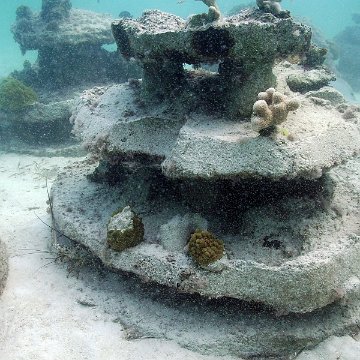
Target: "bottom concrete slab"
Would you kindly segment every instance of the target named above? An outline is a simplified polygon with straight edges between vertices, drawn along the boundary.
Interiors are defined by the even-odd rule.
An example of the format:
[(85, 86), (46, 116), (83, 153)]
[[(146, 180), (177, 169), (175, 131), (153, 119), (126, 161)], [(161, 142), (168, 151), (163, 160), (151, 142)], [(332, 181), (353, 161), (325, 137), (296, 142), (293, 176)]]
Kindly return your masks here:
[[(255, 203), (250, 199), (239, 214), (231, 218), (231, 211), (220, 201), (217, 208), (211, 206), (213, 199), (205, 205), (214, 211), (200, 211), (202, 219), (208, 220), (209, 228), (224, 240), (226, 255), (220, 260), (206, 267), (198, 267), (185, 251), (168, 251), (160, 244), (158, 236), (161, 226), (177, 216), (182, 216), (200, 209), (188, 204), (196, 201), (194, 185), (189, 187), (161, 176), (160, 170), (155, 167), (124, 168), (123, 176), (116, 185), (91, 182), (89, 176), (96, 166), (86, 162), (75, 164), (60, 175), (53, 186), (51, 194), (54, 226), (53, 246), (62, 254), (75, 258), (79, 263), (99, 264), (116, 273), (105, 275), (119, 279), (119, 283), (111, 291), (109, 302), (119, 302), (119, 321), (147, 336), (171, 339), (186, 347), (206, 354), (267, 357), (288, 358), (304, 349), (312, 347), (329, 336), (343, 334), (358, 328), (360, 316), (359, 285), (359, 235), (360, 159), (355, 159), (332, 170), (321, 179), (314, 182), (302, 183), (297, 189), (295, 183), (275, 185), (269, 200), (261, 194), (261, 202)], [(111, 251), (106, 244), (106, 227), (113, 211), (128, 205), (141, 217), (145, 227), (145, 242), (121, 252)], [(238, 202), (244, 203), (248, 189), (240, 188)], [(212, 186), (222, 186), (226, 190), (225, 184), (203, 186), (207, 192)], [(269, 187), (264, 191), (269, 196)], [(102, 287), (100, 278), (97, 286)]]
[[(210, 196), (217, 198), (216, 191), (228, 191), (229, 183), (207, 184), (209, 188), (202, 186), (209, 198), (205, 199), (204, 194), (198, 194), (200, 185), (189, 186), (161, 177), (159, 170), (142, 167), (123, 177), (119, 184), (114, 186), (90, 181), (88, 177), (95, 167), (84, 164), (77, 164), (58, 178), (52, 189), (54, 224), (59, 231), (86, 248), (106, 266), (117, 271), (131, 272), (150, 281), (175, 288), (182, 292), (195, 293), (212, 298), (227, 297), (261, 303), (283, 313), (305, 313), (321, 308), (338, 300), (358, 296), (360, 291), (360, 275), (359, 210), (360, 188), (355, 176), (360, 175), (359, 161), (357, 159), (332, 171), (320, 180), (304, 183), (274, 184), (274, 190), (268, 187), (258, 194), (263, 203), (250, 198), (243, 210), (235, 204), (246, 204), (246, 198), (254, 190), (251, 186), (247, 189), (238, 184), (239, 189), (215, 201)], [(196, 265), (186, 251), (172, 251), (164, 248), (159, 241), (160, 228), (176, 216), (183, 215), (197, 209), (209, 224), (209, 229), (225, 242), (225, 257), (206, 267)], [(106, 241), (107, 225), (112, 213), (129, 205), (141, 217), (145, 227), (145, 241), (134, 247), (118, 252), (109, 248)], [(204, 207), (191, 207), (198, 204), (195, 194), (204, 198)], [(228, 200), (233, 196), (237, 199), (231, 207)], [(185, 239), (177, 239), (181, 244)]]

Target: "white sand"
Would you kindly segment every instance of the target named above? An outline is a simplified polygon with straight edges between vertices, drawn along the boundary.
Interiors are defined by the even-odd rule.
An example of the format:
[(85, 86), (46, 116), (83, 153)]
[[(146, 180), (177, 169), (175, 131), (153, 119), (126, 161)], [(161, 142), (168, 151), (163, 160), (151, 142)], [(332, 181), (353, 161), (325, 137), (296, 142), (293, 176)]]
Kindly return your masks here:
[[(53, 179), (57, 171), (76, 159), (62, 158), (42, 158), (25, 155), (7, 154), (2, 153), (0, 157), (0, 236), (7, 245), (10, 253), (10, 265), (8, 282), (0, 302), (0, 360), (7, 360), (46, 360), (69, 359), (84, 360), (97, 359), (112, 360), (143, 360), (158, 359), (185, 360), (220, 359), (219, 357), (203, 356), (180, 347), (174, 342), (155, 339), (125, 340), (125, 331), (119, 323), (115, 322), (113, 316), (96, 307), (84, 306), (78, 303), (84, 293), (89, 292), (82, 280), (68, 274), (66, 267), (62, 264), (52, 262), (53, 255), (48, 253), (47, 247), (51, 230), (38, 219), (37, 215), (45, 222), (50, 224), (50, 217), (47, 211), (47, 194), (45, 177)], [(299, 360), (324, 359), (335, 359), (350, 360), (360, 358), (360, 343), (349, 337), (338, 338), (334, 337), (321, 344), (318, 348), (300, 355)], [(232, 357), (223, 357), (224, 360), (235, 359)]]

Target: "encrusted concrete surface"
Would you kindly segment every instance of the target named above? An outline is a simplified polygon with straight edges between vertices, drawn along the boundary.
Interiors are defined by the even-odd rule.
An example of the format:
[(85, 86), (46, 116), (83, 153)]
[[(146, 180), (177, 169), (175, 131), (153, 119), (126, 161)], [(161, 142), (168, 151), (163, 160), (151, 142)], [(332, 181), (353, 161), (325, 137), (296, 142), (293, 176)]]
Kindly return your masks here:
[[(122, 270), (136, 273), (146, 282), (153, 281), (180, 288), (168, 298), (172, 290), (158, 289), (159, 295), (165, 303), (166, 314), (157, 315), (148, 302), (146, 294), (142, 290), (145, 313), (137, 308), (130, 308), (120, 315), (121, 320), (148, 334), (174, 339), (184, 346), (201, 352), (221, 355), (228, 354), (243, 356), (282, 356), (296, 353), (304, 348), (311, 347), (330, 335), (344, 333), (358, 324), (359, 312), (358, 254), (359, 248), (356, 219), (358, 215), (352, 212), (359, 206), (349, 199), (360, 199), (357, 180), (359, 165), (357, 160), (346, 166), (339, 168), (333, 178), (347, 176), (349, 181), (338, 185), (341, 193), (334, 196), (334, 207), (343, 214), (339, 222), (325, 223), (328, 229), (333, 228), (333, 239), (327, 238), (323, 245), (316, 241), (306, 254), (285, 260), (279, 265), (267, 265), (264, 260), (271, 262), (274, 255), (274, 249), (268, 249), (268, 256), (263, 258), (263, 264), (249, 260), (221, 260), (206, 269), (196, 267), (185, 253), (167, 251), (157, 244), (155, 235), (159, 225), (173, 216), (172, 211), (167, 208), (159, 217), (158, 224), (154, 218), (155, 214), (145, 215), (145, 208), (137, 204), (134, 208), (142, 214), (145, 227), (146, 243), (120, 253), (111, 252), (106, 246), (106, 222), (112, 211), (130, 201), (130, 195), (125, 189), (131, 184), (125, 184), (119, 188), (91, 183), (83, 176), (89, 171), (80, 164), (68, 169), (56, 182), (52, 190), (54, 225), (58, 231), (54, 235), (54, 243), (71, 246), (69, 240), (62, 237), (62, 233), (88, 249), (87, 256), (81, 249), (80, 257), (99, 257), (105, 266), (115, 271)], [(272, 301), (283, 302), (276, 313), (253, 303), (243, 303), (228, 299), (213, 300), (176, 294), (180, 290), (205, 293), (212, 288), (216, 298), (221, 294), (221, 287), (228, 286), (229, 275), (234, 283), (232, 289), (242, 286), (242, 291), (247, 292), (246, 300), (253, 300), (261, 293), (266, 304)], [(289, 310), (309, 311), (335, 300), (332, 304), (308, 314), (284, 315)], [(353, 241), (347, 241), (342, 235), (345, 229)], [(179, 297), (179, 301), (171, 300), (172, 296)], [(173, 327), (173, 320), (177, 323), (176, 332)], [(122, 298), (121, 293), (116, 293), (117, 299)], [(329, 210), (332, 217), (336, 218), (335, 214)], [(344, 198), (342, 191), (348, 191)]]
[(359, 151), (359, 132), (355, 125), (346, 123), (339, 112), (330, 110), (320, 106), (314, 106), (307, 99), (301, 98), (301, 108), (294, 113), (289, 114), (288, 119), (283, 125), (289, 135), (284, 137), (280, 135), (275, 139), (259, 135), (250, 129), (249, 123), (237, 123), (224, 120), (206, 119), (195, 115), (182, 129), (171, 154), (163, 164), (163, 171), (168, 176), (176, 178), (236, 178), (261, 177), (270, 179), (312, 178), (320, 177), (323, 171), (351, 157)]
[[(357, 296), (359, 291), (358, 281), (354, 281), (360, 272), (360, 266), (357, 260), (360, 255), (359, 229), (356, 221), (358, 201), (360, 190), (349, 180), (349, 174), (359, 173), (358, 160), (351, 162), (352, 167), (342, 167), (331, 172), (328, 181), (335, 190), (330, 199), (320, 196), (317, 200), (305, 195), (300, 200), (296, 196), (280, 199), (275, 203), (256, 207), (241, 214), (233, 220), (244, 224), (236, 235), (223, 232), (227, 257), (206, 268), (198, 268), (185, 252), (166, 251), (157, 241), (160, 228), (178, 213), (186, 213), (186, 206), (171, 200), (159, 203), (154, 198), (150, 203), (145, 200), (152, 195), (148, 193), (151, 182), (158, 180), (144, 179), (148, 187), (138, 184), (136, 178), (130, 176), (122, 181), (122, 185), (114, 188), (90, 182), (85, 176), (92, 171), (87, 166), (78, 165), (59, 178), (52, 189), (54, 220), (57, 228), (67, 236), (86, 247), (108, 267), (137, 274), (150, 280), (188, 292), (194, 292), (211, 297), (231, 297), (264, 303), (283, 313), (292, 312), (310, 312), (342, 298)], [(145, 225), (146, 243), (119, 253), (109, 250), (106, 244), (106, 226), (112, 212), (129, 204), (134, 204), (134, 209), (142, 218)], [(265, 239), (279, 243), (277, 252), (272, 245), (267, 246)], [(277, 214), (287, 213), (285, 217)]]
[(323, 172), (353, 156), (360, 148), (360, 133), (355, 125), (344, 120), (341, 113), (333, 107), (317, 105), (306, 97), (298, 96), (302, 106), (295, 112), (289, 114), (288, 119), (283, 125), (287, 135), (277, 134), (274, 138), (263, 136), (252, 130), (250, 121), (233, 121), (223, 118), (215, 118), (194, 113), (187, 115), (165, 105), (148, 108), (139, 104), (137, 90), (127, 83), (111, 87), (96, 94), (96, 89), (84, 93), (72, 117), (75, 135), (83, 140), (84, 144), (95, 152), (97, 148), (115, 154), (132, 153), (164, 158), (163, 170), (166, 175), (173, 178), (251, 178), (290, 179), (299, 177), (308, 178), (319, 178)]
[[(181, 57), (204, 62), (214, 59), (218, 60), (219, 55), (227, 56), (237, 60), (252, 58), (269, 60), (279, 54), (302, 52), (308, 48), (311, 35), (311, 31), (308, 26), (295, 22), (291, 19), (281, 19), (264, 15), (261, 11), (248, 10), (228, 18), (224, 18), (221, 22), (212, 23), (207, 26), (194, 27), (188, 26), (185, 20), (177, 16), (156, 10), (145, 11), (140, 20), (124, 19), (114, 21), (112, 26), (115, 38), (121, 51), (129, 56), (142, 57), (164, 56), (172, 50)], [(207, 36), (201, 37), (204, 32), (206, 36), (206, 31), (214, 32), (214, 37)], [(223, 45), (222, 53), (219, 53), (221, 44)], [(206, 49), (206, 44), (214, 46)]]
[(85, 146), (96, 152), (96, 149), (106, 151), (113, 154), (134, 153), (163, 158), (165, 155), (169, 154), (182, 126), (186, 121), (185, 116), (177, 113), (175, 109), (170, 109), (166, 106), (153, 109), (144, 108), (136, 93), (136, 88), (128, 84), (121, 84), (106, 88), (94, 88), (83, 93), (73, 113), (71, 121), (74, 125), (73, 132), (78, 138), (82, 139)]
[(314, 91), (319, 89), (322, 87), (329, 85), (330, 82), (336, 80), (335, 75), (328, 70), (324, 69), (310, 69), (312, 70), (305, 71), (301, 73), (293, 74), (289, 75), (287, 79), (287, 83), (290, 89), (295, 92), (299, 92), (304, 93), (310, 91)]
[[(192, 26), (191, 20), (187, 22), (179, 17), (156, 10), (146, 11), (138, 20), (128, 19), (121, 19), (112, 23), (113, 34), (122, 55), (127, 58), (133, 57), (139, 60), (144, 70), (142, 91), (145, 101), (154, 102), (172, 101), (180, 103), (201, 98), (207, 107), (213, 107), (212, 112), (223, 112), (229, 117), (250, 116), (254, 99), (260, 91), (275, 85), (276, 81), (271, 70), (277, 57), (285, 57), (290, 54), (305, 54), (310, 48), (311, 31), (308, 26), (294, 22), (291, 18), (281, 19), (253, 9), (248, 9), (236, 15), (202, 26)], [(195, 65), (202, 63), (219, 63), (218, 74), (204, 81), (196, 76), (191, 76), (184, 70), (183, 63)]]

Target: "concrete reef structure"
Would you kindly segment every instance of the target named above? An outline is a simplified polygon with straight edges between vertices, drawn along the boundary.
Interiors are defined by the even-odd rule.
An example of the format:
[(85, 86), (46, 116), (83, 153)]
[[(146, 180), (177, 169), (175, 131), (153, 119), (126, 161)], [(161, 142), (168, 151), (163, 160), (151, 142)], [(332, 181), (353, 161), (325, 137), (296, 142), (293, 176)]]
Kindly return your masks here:
[(92, 83), (101, 81), (106, 82), (110, 80), (120, 81), (125, 75), (121, 73), (127, 70), (127, 66), (117, 54), (103, 49), (103, 45), (115, 43), (109, 26), (113, 19), (108, 15), (101, 14), (79, 9), (72, 9), (70, 0), (43, 0), (41, 11), (37, 13), (32, 12), (30, 8), (21, 5), (17, 10), (16, 21), (12, 27), (15, 41), (19, 43), (22, 52), (24, 53), (28, 50), (38, 50), (38, 63), (29, 69), (24, 69), (23, 74), (19, 75), (22, 81), (32, 82), (28, 85), (55, 88), (64, 87), (85, 82)]
[[(112, 24), (114, 36), (121, 53), (128, 58), (134, 57), (140, 60), (144, 73), (142, 85), (142, 97), (149, 102), (177, 99), (187, 107), (201, 107), (232, 118), (251, 115), (253, 101), (262, 89), (275, 86), (275, 78), (272, 72), (275, 59), (294, 53), (303, 54), (310, 48), (311, 29), (289, 19), (269, 18), (263, 13), (252, 9), (232, 17), (223, 19), (221, 23), (214, 23), (202, 26), (188, 28), (186, 21), (176, 16), (158, 11), (148, 11), (138, 20), (122, 19)], [(200, 72), (185, 70), (183, 64), (197, 65), (203, 63), (218, 64), (218, 73), (214, 73), (210, 76)]]
[[(54, 225), (66, 238), (54, 233), (55, 247), (80, 245), (110, 269), (132, 273), (143, 279), (187, 294), (184, 301), (201, 304), (191, 315), (196, 329), (204, 329), (204, 337), (188, 336), (183, 345), (199, 350), (248, 357), (284, 357), (316, 344), (326, 336), (342, 333), (357, 324), (360, 315), (359, 212), (360, 136), (357, 113), (353, 111), (351, 120), (342, 117), (349, 105), (325, 82), (323, 67), (310, 68), (288, 62), (288, 58), (300, 58), (310, 50), (311, 31), (308, 27), (257, 9), (247, 9), (234, 16), (194, 27), (176, 16), (155, 10), (146, 12), (138, 19), (120, 19), (111, 26), (122, 56), (140, 61), (144, 71), (143, 80), (132, 80), (125, 84), (87, 90), (80, 97), (72, 114), (73, 132), (100, 162), (76, 164), (59, 176), (52, 189)], [(127, 228), (135, 230), (134, 213), (141, 217), (141, 235), (133, 246), (114, 249), (109, 242), (109, 226), (117, 209), (126, 209)], [(286, 131), (271, 132), (271, 136), (259, 133), (286, 120)], [(230, 308), (235, 309), (237, 325), (231, 328), (219, 319), (230, 320)], [(208, 332), (206, 327), (216, 319), (223, 328)], [(291, 86), (294, 75), (300, 92), (295, 92)], [(222, 298), (213, 308), (208, 298)], [(218, 64), (218, 71), (205, 70), (213, 63)], [(185, 305), (177, 316), (182, 317), (188, 309)], [(254, 102), (257, 118), (251, 118)], [(311, 91), (306, 89), (311, 74)], [(251, 310), (243, 312), (244, 303)]]

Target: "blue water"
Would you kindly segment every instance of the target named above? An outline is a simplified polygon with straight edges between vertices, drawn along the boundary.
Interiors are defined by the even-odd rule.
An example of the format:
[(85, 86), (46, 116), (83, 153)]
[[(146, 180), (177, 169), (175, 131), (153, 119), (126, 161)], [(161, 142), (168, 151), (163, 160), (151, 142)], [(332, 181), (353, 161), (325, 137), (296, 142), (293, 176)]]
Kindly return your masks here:
[[(355, 0), (283, 0), (282, 4), (283, 8), (290, 10), (293, 15), (308, 18), (323, 34), (326, 38), (331, 39), (346, 27), (352, 24), (351, 18), (351, 14), (355, 12), (360, 12), (360, 0)], [(187, 0), (182, 1), (174, 0), (87, 0), (73, 0), (72, 3), (74, 8), (82, 8), (100, 12), (110, 13), (116, 18), (121, 11), (127, 10), (136, 17), (140, 16), (144, 9), (154, 8), (174, 13), (185, 18), (191, 14), (201, 12), (206, 10), (205, 6), (201, 1)], [(5, 76), (15, 69), (21, 68), (25, 58), (33, 62), (36, 58), (36, 52), (29, 52), (23, 57), (18, 46), (13, 40), (10, 28), (15, 19), (15, 14), (16, 8), (20, 5), (26, 5), (30, 7), (34, 10), (39, 10), (41, 6), (41, 0), (1, 0), (0, 9), (0, 76)], [(218, 3), (224, 13), (230, 10), (233, 6), (241, 4), (248, 4), (251, 0), (218, 0)]]

